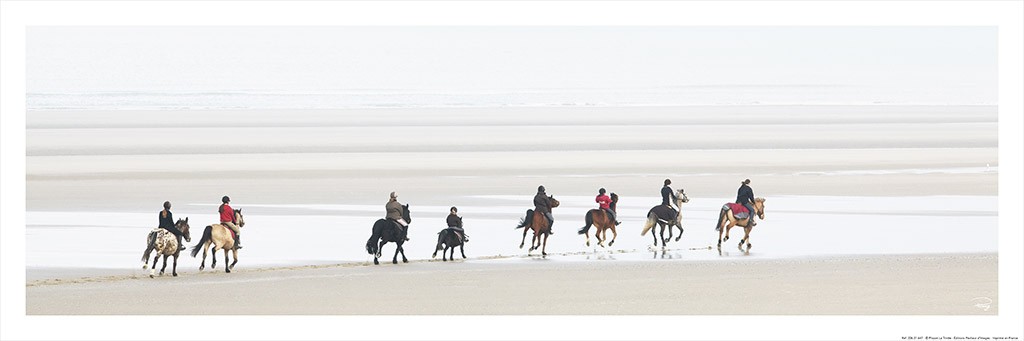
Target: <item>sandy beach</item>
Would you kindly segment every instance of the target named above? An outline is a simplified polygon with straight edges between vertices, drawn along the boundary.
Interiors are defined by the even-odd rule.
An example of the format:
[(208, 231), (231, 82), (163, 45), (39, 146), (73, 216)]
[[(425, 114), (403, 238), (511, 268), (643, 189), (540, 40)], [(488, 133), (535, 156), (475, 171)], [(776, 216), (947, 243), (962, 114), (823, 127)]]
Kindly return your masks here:
[[(998, 315), (997, 257), (993, 254), (933, 255), (813, 258), (780, 260), (736, 260), (705, 262), (678, 260), (648, 261), (599, 261), (579, 262), (534, 258), (499, 261), (418, 262), (385, 266), (354, 265), (241, 270), (228, 274), (218, 271), (152, 279), (145, 277), (118, 277), (94, 281), (36, 282), (27, 287), (28, 314), (56, 315), (101, 314), (224, 314), (453, 315), (579, 315), (602, 314), (622, 315), (765, 314), (798, 315)], [(189, 302), (221, 302), (217, 304), (185, 304)]]
[[(994, 106), (878, 106), (767, 106), (536, 108), (426, 108), (404, 109), (194, 111), (35, 111), (27, 113), (27, 246), (26, 313), (31, 314), (401, 314), (993, 314), (998, 311), (997, 230), (998, 159), (997, 112)], [(194, 241), (213, 215), (222, 194), (246, 212), (246, 248), (234, 273), (198, 272), (198, 258), (179, 260), (179, 277), (148, 278), (138, 262), (145, 233), (155, 225), (160, 202), (172, 200), (176, 217), (191, 217)], [(736, 250), (735, 237), (717, 254), (712, 226), (721, 203), (732, 200), (742, 179), (750, 178), (757, 195), (769, 198), (768, 216), (751, 237), (755, 245), (749, 255)], [(382, 216), (387, 194), (393, 190), (415, 213), (407, 251), (411, 264), (364, 266), (371, 259), (362, 249), (373, 221)], [(664, 252), (651, 246), (651, 235), (639, 237), (640, 223), (666, 177), (692, 199), (683, 209), (686, 234)], [(556, 228), (544, 260), (517, 248), (522, 232), (512, 229), (541, 183), (565, 205), (555, 210)], [(586, 247), (575, 233), (600, 186), (620, 195), (622, 224), (615, 248)], [(467, 246), (468, 261), (445, 263), (427, 261), (449, 206), (459, 206), (472, 239)], [(415, 304), (384, 305), (370, 287), (416, 298)], [(232, 300), (231, 309), (183, 303), (225, 294)], [(156, 291), (171, 293), (162, 304), (135, 305)], [(987, 311), (970, 301), (980, 296), (994, 301)], [(72, 247), (73, 240), (91, 240), (87, 248)], [(395, 249), (385, 245), (385, 262)]]

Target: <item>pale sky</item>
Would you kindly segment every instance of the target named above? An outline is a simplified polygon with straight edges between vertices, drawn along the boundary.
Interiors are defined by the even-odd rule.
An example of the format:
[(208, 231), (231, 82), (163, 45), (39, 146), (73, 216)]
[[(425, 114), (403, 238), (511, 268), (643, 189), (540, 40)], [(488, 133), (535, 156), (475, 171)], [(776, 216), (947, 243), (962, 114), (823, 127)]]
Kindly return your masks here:
[(896, 85), (928, 88), (973, 87), (995, 99), (997, 82), (997, 30), (993, 27), (563, 27), (272, 27), (124, 27), (30, 27), (27, 32), (27, 86), (29, 93), (131, 91), (325, 91), (349, 89), (411, 89), (434, 90), (469, 89), (580, 88), (662, 87), (704, 85), (776, 85), (797, 84), (885, 86)]

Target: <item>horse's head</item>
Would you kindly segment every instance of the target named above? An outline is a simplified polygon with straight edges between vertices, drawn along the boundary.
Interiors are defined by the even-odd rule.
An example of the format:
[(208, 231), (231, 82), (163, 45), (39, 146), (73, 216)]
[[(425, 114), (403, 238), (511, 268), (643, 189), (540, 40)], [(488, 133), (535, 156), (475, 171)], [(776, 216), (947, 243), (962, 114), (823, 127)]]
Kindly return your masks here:
[(410, 213), (409, 208), (409, 204), (404, 204), (406, 205), (402, 205), (403, 209), (402, 215), (404, 220), (405, 220), (407, 224), (412, 222)]
[(764, 198), (755, 198), (754, 203), (753, 205), (759, 218), (763, 220), (765, 215), (764, 211), (765, 205), (764, 203), (766, 199)]
[(676, 199), (677, 203), (676, 204), (677, 206), (681, 206), (681, 203), (687, 203), (690, 201), (689, 200), (683, 189), (680, 189), (676, 191)]
[(238, 228), (244, 227), (245, 223), (244, 218), (242, 214), (241, 209), (235, 209), (234, 211), (237, 224)]
[(180, 231), (181, 231), (182, 235), (187, 242), (191, 242), (190, 234), (189, 230), (190, 228), (188, 223), (188, 219), (187, 216), (184, 220), (179, 218), (175, 225), (176, 228)]
[(553, 197), (554, 196), (550, 196), (548, 197), (552, 208), (557, 207), (560, 205), (560, 202)]

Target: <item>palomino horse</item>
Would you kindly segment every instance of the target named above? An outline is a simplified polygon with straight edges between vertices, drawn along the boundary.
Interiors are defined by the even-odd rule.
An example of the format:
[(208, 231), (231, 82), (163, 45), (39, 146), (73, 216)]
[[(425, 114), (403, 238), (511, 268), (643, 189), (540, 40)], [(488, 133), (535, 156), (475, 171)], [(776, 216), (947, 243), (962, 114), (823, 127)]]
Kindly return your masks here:
[[(224, 253), (225, 263), (225, 272), (229, 273), (238, 260), (238, 251), (235, 247), (233, 235), (229, 227), (218, 223), (206, 227), (202, 237), (198, 243), (190, 252), (194, 258), (201, 249), (203, 252), (203, 259), (200, 268), (200, 272), (204, 269), (208, 250), (212, 247), (212, 257), (211, 268), (215, 268), (217, 260), (216, 255), (218, 249), (222, 249)], [(234, 210), (236, 224), (240, 229), (246, 225), (240, 208)], [(229, 259), (228, 254), (228, 250), (232, 251), (231, 263), (227, 264)]]
[[(378, 220), (373, 224), (372, 233), (366, 244), (366, 249), (368, 253), (374, 255), (374, 264), (379, 265), (378, 257), (380, 259), (382, 247), (389, 242), (393, 242), (397, 244), (396, 252), (393, 258), (393, 264), (397, 264), (397, 256), (401, 252), (403, 262), (407, 263), (408, 261), (404, 253), (403, 245), (407, 236), (407, 231), (408, 227), (403, 228), (394, 222), (383, 218)], [(407, 223), (411, 224), (411, 218), (408, 204), (402, 205), (403, 209), (402, 216)]]
[[(682, 217), (681, 210), (681, 205), (690, 201), (682, 188), (676, 191), (675, 199), (672, 203), (676, 206), (676, 215), (674, 219), (668, 220), (659, 218), (657, 211), (663, 210), (668, 211), (666, 206), (662, 205), (655, 206), (648, 212), (647, 219), (644, 225), (641, 235), (645, 235), (656, 224), (661, 226), (660, 230), (662, 245), (663, 248), (671, 238), (673, 233), (672, 226), (679, 228), (679, 235), (674, 241), (680, 240), (684, 231), (681, 222)], [(655, 248), (658, 244), (658, 239), (653, 231), (652, 234)], [(665, 238), (664, 233), (667, 226), (669, 233), (668, 238)]]
[[(180, 253), (180, 247), (174, 234), (162, 228), (158, 227), (150, 232), (147, 237), (147, 247), (142, 258), (143, 265), (143, 269), (148, 269), (148, 261), (152, 252), (157, 251), (156, 257), (153, 258), (153, 263), (150, 275), (151, 279), (155, 273), (155, 266), (161, 255), (163, 256), (163, 266), (160, 271), (161, 277), (164, 273), (166, 268), (168, 257), (173, 256), (172, 276), (178, 276), (176, 269), (178, 257)], [(187, 216), (184, 220), (180, 219), (175, 223), (175, 227), (181, 232), (185, 241), (191, 242), (189, 230), (188, 220)]]
[[(533, 234), (530, 251), (536, 250), (538, 248), (542, 248), (542, 255), (546, 256), (546, 241), (551, 232), (551, 226), (544, 214), (535, 214), (534, 210), (530, 209), (525, 217), (521, 219), (520, 226), (516, 227), (517, 229), (523, 227), (529, 227), (528, 229), (524, 229), (523, 238), (520, 247), (521, 249), (525, 244), (525, 237), (528, 231), (532, 230)], [(553, 196), (549, 196), (550, 207), (553, 208), (560, 206), (560, 202), (556, 200)], [(524, 225), (526, 217), (532, 217), (528, 224)], [(543, 245), (541, 241), (541, 235), (543, 235)]]
[[(592, 209), (587, 212), (585, 219), (586, 226), (582, 227), (577, 234), (585, 234), (587, 238), (586, 246), (590, 246), (590, 239), (589, 230), (592, 225), (596, 227), (595, 236), (598, 240), (598, 245), (605, 247), (604, 242), (606, 239), (606, 234), (609, 229), (613, 232), (613, 239), (607, 244), (611, 247), (614, 243), (617, 235), (615, 222), (605, 210), (601, 209)], [(617, 213), (616, 208), (618, 197), (616, 193), (610, 193), (611, 200), (610, 209)]]
[[(462, 237), (454, 230), (447, 228), (438, 232), (438, 241), (433, 254), (431, 258), (436, 258), (437, 251), (441, 251), (443, 261), (447, 261), (446, 254), (450, 248), (452, 253), (447, 257), (454, 261), (455, 247), (459, 247), (463, 259), (467, 258), (464, 252), (464, 242)], [(466, 235), (465, 242), (468, 242), (468, 235)]]
[[(743, 239), (739, 243), (739, 249), (743, 252), (743, 245), (745, 241), (748, 252), (751, 246), (749, 236), (753, 226), (749, 226), (750, 218), (737, 219), (727, 203), (722, 208), (716, 225), (716, 229), (719, 233), (718, 247), (720, 248), (722, 242), (729, 240), (729, 230), (734, 226), (743, 226), (745, 234)], [(749, 212), (748, 214), (756, 213), (762, 221), (764, 218), (764, 203), (766, 199), (762, 198), (755, 198), (753, 206), (756, 212)], [(724, 221), (728, 223), (724, 227), (725, 238), (722, 237)]]

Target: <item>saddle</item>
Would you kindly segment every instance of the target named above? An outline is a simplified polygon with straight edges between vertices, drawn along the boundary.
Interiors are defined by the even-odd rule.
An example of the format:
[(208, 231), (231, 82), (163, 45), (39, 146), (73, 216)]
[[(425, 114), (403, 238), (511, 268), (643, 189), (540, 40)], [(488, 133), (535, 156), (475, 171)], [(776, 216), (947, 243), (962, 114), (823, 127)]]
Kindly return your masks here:
[(233, 239), (237, 237), (236, 234), (233, 229), (232, 229), (226, 225), (220, 223), (216, 224), (219, 225), (223, 227), (223, 228), (227, 230)]
[(728, 203), (723, 206), (723, 209), (731, 210), (735, 218), (740, 219), (745, 219), (749, 217), (750, 213), (748, 209), (744, 206), (740, 204), (734, 203)]
[(667, 223), (670, 222), (675, 221), (678, 215), (678, 211), (670, 206), (666, 205), (659, 205), (652, 208), (651, 212), (655, 213), (659, 220)]
[(393, 225), (396, 231), (398, 231), (398, 233), (402, 233), (406, 231), (405, 230), (403, 226), (399, 223), (396, 221), (392, 219), (385, 219)]
[(459, 231), (451, 227), (448, 227), (447, 230), (459, 237), (459, 239), (463, 241), (464, 242), (468, 242), (468, 235), (464, 234), (463, 232), (459, 232)]

